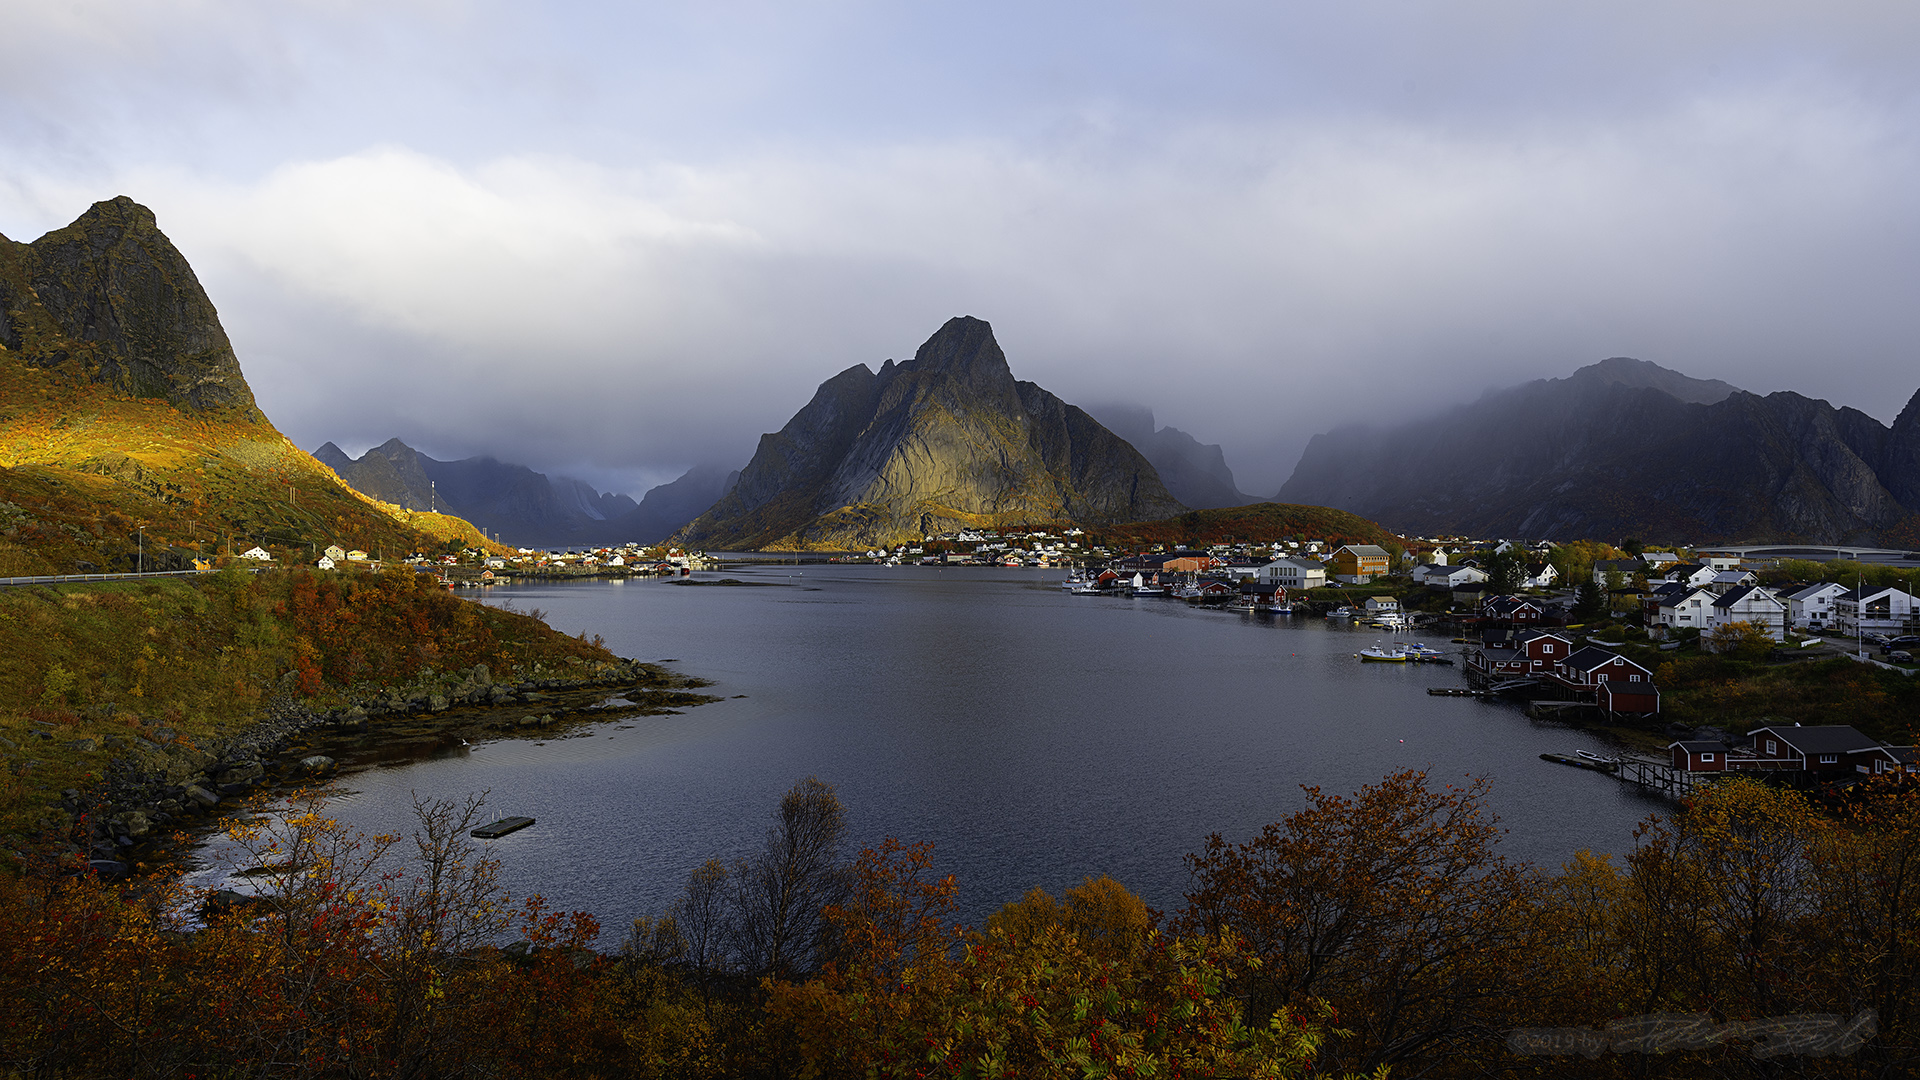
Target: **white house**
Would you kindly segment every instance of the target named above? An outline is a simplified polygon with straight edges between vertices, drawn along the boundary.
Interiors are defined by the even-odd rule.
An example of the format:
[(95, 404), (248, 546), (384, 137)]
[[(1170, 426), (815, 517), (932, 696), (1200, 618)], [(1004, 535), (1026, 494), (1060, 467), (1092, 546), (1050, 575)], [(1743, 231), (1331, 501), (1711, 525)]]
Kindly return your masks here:
[(1399, 612), (1398, 600), (1390, 596), (1368, 596), (1364, 602), (1365, 611), (1369, 615), (1376, 615), (1388, 612)]
[(272, 555), (262, 547), (256, 546), (242, 553), (241, 557), (266, 562), (272, 561)]
[(1709, 624), (1715, 595), (1704, 588), (1686, 588), (1675, 590), (1660, 601), (1658, 611), (1655, 617), (1655, 624), (1676, 630), (1689, 628), (1705, 630)]
[(1258, 581), (1292, 590), (1324, 587), (1327, 579), (1326, 566), (1314, 560), (1296, 557), (1288, 557), (1269, 562), (1260, 567), (1256, 576)]
[(1712, 581), (1719, 571), (1711, 567), (1703, 564), (1679, 564), (1665, 568), (1661, 580), (1669, 582), (1676, 582), (1695, 587), (1703, 586)]
[(1820, 630), (1833, 624), (1833, 599), (1848, 592), (1844, 586), (1830, 582), (1821, 582), (1806, 587), (1787, 595), (1789, 624), (1793, 629)]
[(1451, 588), (1461, 585), (1485, 582), (1489, 576), (1479, 568), (1468, 566), (1439, 566), (1427, 565), (1417, 568), (1414, 572), (1413, 577), (1416, 583), (1422, 583), (1431, 588)]
[(1741, 587), (1752, 586), (1758, 583), (1757, 577), (1751, 572), (1736, 570), (1720, 570), (1715, 572), (1711, 580), (1704, 583), (1706, 587), (1717, 593), (1725, 593)]
[(1715, 628), (1732, 622), (1749, 622), (1763, 627), (1774, 641), (1784, 641), (1787, 611), (1787, 604), (1772, 592), (1756, 585), (1742, 585), (1715, 597), (1709, 607), (1709, 622), (1704, 629), (1709, 632)]
[(1527, 588), (1548, 588), (1558, 579), (1558, 571), (1550, 562), (1528, 563), (1522, 585)]
[(1890, 586), (1848, 591), (1833, 598), (1834, 625), (1844, 633), (1897, 631), (1903, 629), (1920, 614), (1920, 601), (1900, 588)]
[(317, 568), (321, 570), (331, 570), (335, 568), (336, 564), (334, 559), (329, 555), (323, 555), (316, 563)]
[(1618, 573), (1624, 583), (1634, 575), (1648, 570), (1647, 565), (1637, 560), (1627, 559), (1625, 560), (1596, 560), (1593, 565), (1593, 579), (1595, 584), (1604, 587), (1608, 585), (1608, 574)]
[(325, 548), (322, 554), (336, 563), (346, 558), (346, 550), (335, 544)]

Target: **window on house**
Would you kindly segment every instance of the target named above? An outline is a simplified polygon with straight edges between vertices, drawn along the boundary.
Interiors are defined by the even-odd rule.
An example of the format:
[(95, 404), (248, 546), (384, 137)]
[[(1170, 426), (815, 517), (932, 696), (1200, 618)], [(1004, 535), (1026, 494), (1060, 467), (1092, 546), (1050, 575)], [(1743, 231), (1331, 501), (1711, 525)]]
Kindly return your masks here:
[(1629, 679), (1630, 682), (1634, 682), (1636, 683), (1640, 681), (1640, 676), (1637, 674), (1630, 674)]
[(1710, 752), (1700, 754), (1700, 760), (1703, 762), (1713, 762), (1715, 759), (1715, 754)]
[(1819, 755), (1820, 764), (1830, 764), (1837, 763), (1838, 759), (1838, 755), (1833, 754)]
[(1771, 756), (1777, 754), (1777, 743), (1773, 740), (1768, 740), (1766, 744), (1767, 748), (1767, 753)]

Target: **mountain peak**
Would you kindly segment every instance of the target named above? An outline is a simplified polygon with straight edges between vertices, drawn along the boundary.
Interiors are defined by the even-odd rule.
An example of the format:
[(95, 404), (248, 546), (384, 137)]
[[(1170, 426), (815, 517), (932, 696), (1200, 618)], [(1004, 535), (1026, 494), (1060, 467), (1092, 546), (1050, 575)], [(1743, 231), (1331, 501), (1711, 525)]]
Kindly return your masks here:
[(1612, 357), (1576, 370), (1570, 378), (1596, 380), (1635, 389), (1652, 388), (1669, 394), (1681, 401), (1698, 404), (1714, 404), (1737, 392), (1739, 388), (1720, 380), (1698, 380), (1651, 362), (1627, 357)]
[(958, 316), (950, 319), (918, 349), (912, 362), (916, 368), (925, 371), (951, 370), (976, 371), (983, 368), (1003, 372), (1009, 371), (1006, 357), (995, 339), (989, 322), (969, 316)]
[(158, 232), (157, 217), (151, 209), (123, 194), (110, 199), (96, 202), (75, 221), (74, 225), (115, 227), (143, 232)]
[(736, 486), (679, 534), (685, 544), (728, 550), (773, 548), (857, 549), (961, 529), (1025, 523), (1137, 521), (1167, 516), (1185, 509), (1168, 493), (1155, 469), (1138, 451), (1086, 414), (1032, 383), (1016, 382), (987, 321), (965, 316), (948, 320), (905, 364), (882, 366), (879, 374), (859, 365), (822, 384), (812, 400), (777, 433), (765, 436)]
[(103, 384), (126, 396), (163, 399), (188, 412), (230, 408), (254, 423), (262, 421), (216, 311), (187, 261), (158, 227), (154, 212), (124, 195), (95, 203), (72, 223), (25, 245), (12, 244), (0, 288), (0, 336), (21, 345), (32, 365), (60, 371), (76, 381)]

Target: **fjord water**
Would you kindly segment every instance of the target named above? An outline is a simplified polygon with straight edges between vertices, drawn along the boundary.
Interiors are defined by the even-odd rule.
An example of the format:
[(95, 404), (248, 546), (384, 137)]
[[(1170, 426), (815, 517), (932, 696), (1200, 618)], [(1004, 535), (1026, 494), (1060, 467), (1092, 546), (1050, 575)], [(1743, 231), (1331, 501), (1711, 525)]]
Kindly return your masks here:
[(1037, 884), (1057, 894), (1089, 875), (1110, 874), (1159, 908), (1177, 908), (1188, 883), (1182, 857), (1216, 831), (1237, 842), (1303, 806), (1302, 784), (1343, 794), (1401, 767), (1425, 768), (1440, 782), (1488, 776), (1509, 855), (1554, 868), (1581, 849), (1625, 854), (1636, 822), (1668, 806), (1606, 776), (1540, 761), (1540, 752), (1606, 748), (1592, 735), (1530, 721), (1511, 705), (1426, 695), (1425, 687), (1461, 685), (1458, 667), (1359, 663), (1354, 654), (1383, 635), (1318, 619), (1199, 609), (1175, 600), (1067, 596), (1057, 570), (846, 566), (818, 563), (699, 575), (768, 583), (763, 587), (596, 582), (494, 588), (485, 602), (539, 610), (561, 631), (604, 636), (611, 650), (709, 679), (723, 700), (672, 715), (609, 723), (575, 738), (487, 743), (343, 776), (330, 810), (360, 829), (406, 831), (410, 792), (446, 798), (486, 789), (495, 815), (531, 815), (539, 824), (490, 845), (515, 896), (538, 892), (559, 908), (593, 910), (616, 935), (632, 916), (663, 911), (701, 861), (748, 854), (762, 839), (781, 794), (809, 774), (836, 785), (857, 842), (932, 840), (939, 869), (957, 874), (963, 913), (973, 920)]

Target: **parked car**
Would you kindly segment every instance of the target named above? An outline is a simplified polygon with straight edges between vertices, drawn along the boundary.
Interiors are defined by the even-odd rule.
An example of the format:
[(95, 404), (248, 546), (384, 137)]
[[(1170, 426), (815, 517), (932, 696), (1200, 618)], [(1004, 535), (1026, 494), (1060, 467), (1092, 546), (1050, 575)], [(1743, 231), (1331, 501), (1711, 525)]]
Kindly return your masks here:
[(1888, 654), (1890, 660), (1904, 663), (1908, 663), (1912, 662), (1913, 658), (1910, 652), (1903, 650), (1895, 650)]

